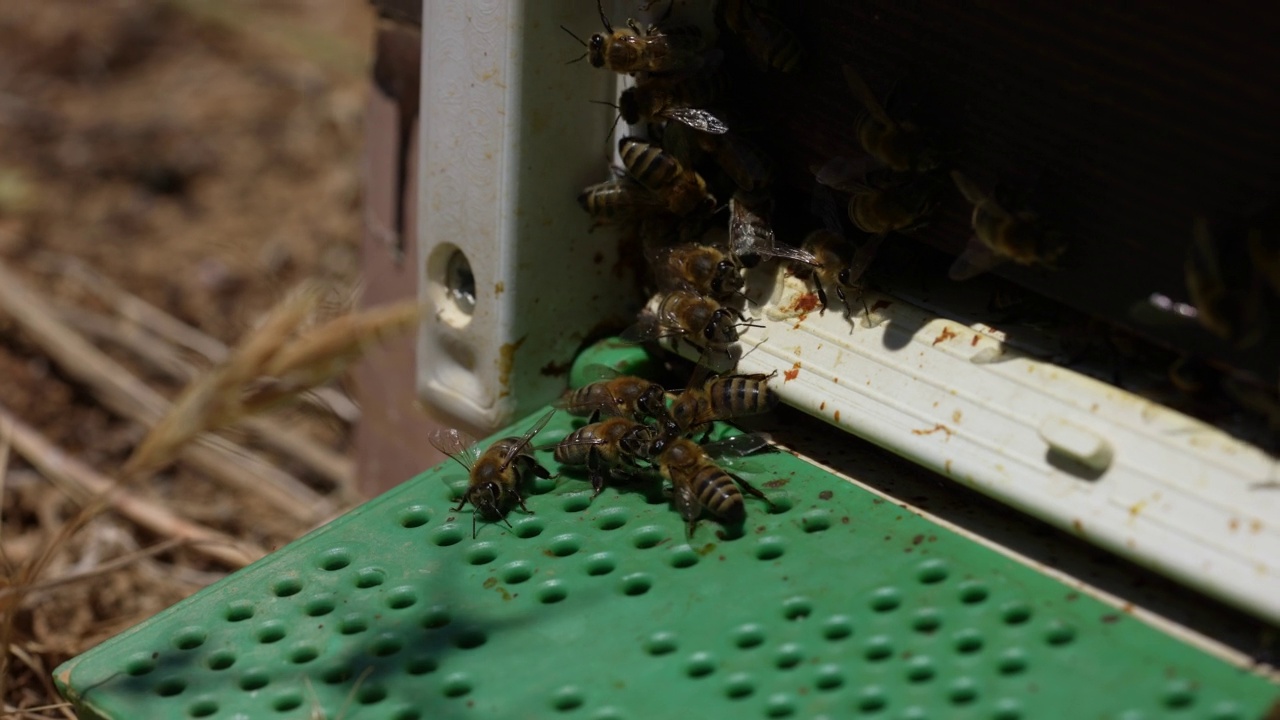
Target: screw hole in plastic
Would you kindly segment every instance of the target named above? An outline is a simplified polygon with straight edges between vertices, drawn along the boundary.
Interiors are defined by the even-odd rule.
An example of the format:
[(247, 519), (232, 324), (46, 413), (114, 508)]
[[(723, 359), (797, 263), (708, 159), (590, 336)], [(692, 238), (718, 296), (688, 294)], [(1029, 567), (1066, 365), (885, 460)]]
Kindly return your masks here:
[(602, 530), (609, 531), (621, 528), (627, 523), (628, 519), (625, 509), (619, 508), (611, 508), (600, 513), (595, 520), (596, 527)]
[(195, 649), (203, 645), (207, 638), (207, 633), (203, 628), (196, 626), (191, 626), (180, 629), (174, 636), (172, 642), (174, 647), (180, 650), (190, 650)]
[(549, 547), (550, 553), (556, 557), (567, 557), (576, 554), (580, 549), (582, 545), (582, 538), (574, 534), (564, 534), (552, 538)]
[(821, 666), (818, 670), (815, 685), (819, 690), (828, 691), (837, 689), (844, 684), (844, 678), (839, 665), (829, 664)]
[(403, 647), (403, 642), (401, 638), (393, 634), (387, 633), (383, 633), (374, 638), (369, 645), (369, 654), (376, 657), (385, 657), (393, 655), (401, 651)]
[(641, 573), (635, 573), (623, 577), (621, 588), (623, 593), (628, 596), (634, 597), (646, 594), (652, 588), (653, 584), (652, 578), (645, 574)]
[(647, 653), (654, 656), (661, 656), (669, 654), (675, 651), (678, 647), (677, 637), (673, 632), (661, 631), (653, 634), (647, 639), (644, 646)]
[(252, 618), (256, 612), (253, 603), (247, 600), (238, 600), (230, 603), (227, 608), (224, 617), (229, 622), (240, 622)]
[(156, 685), (154, 689), (155, 694), (161, 697), (173, 697), (182, 693), (186, 688), (186, 680), (176, 677), (170, 677), (161, 680)]
[(382, 585), (385, 580), (386, 575), (384, 571), (376, 568), (365, 568), (358, 571), (355, 580), (355, 586), (360, 589), (368, 589)]
[(322, 570), (331, 572), (343, 569), (350, 565), (351, 560), (349, 552), (343, 548), (335, 548), (321, 553), (318, 564)]
[(219, 671), (228, 669), (234, 665), (236, 660), (236, 656), (234, 652), (230, 650), (224, 649), (210, 653), (205, 662), (206, 666), (211, 670), (215, 671)]
[(401, 511), (398, 517), (398, 521), (401, 527), (408, 529), (412, 529), (427, 524), (430, 518), (429, 510), (426, 506), (420, 505), (412, 505)]
[(921, 563), (918, 568), (916, 576), (919, 582), (923, 584), (935, 584), (946, 580), (949, 575), (949, 571), (944, 561), (935, 559)]
[(783, 556), (785, 552), (785, 542), (780, 538), (769, 537), (767, 538), (762, 538), (755, 549), (755, 555), (757, 559), (764, 561), (774, 560)]
[(535, 595), (539, 601), (544, 604), (553, 604), (558, 603), (566, 599), (568, 594), (567, 590), (561, 582), (557, 581), (550, 581), (540, 586)]
[(303, 699), (301, 695), (295, 692), (288, 692), (278, 696), (271, 702), (271, 708), (278, 712), (289, 712), (301, 707), (303, 703)]
[(265, 687), (269, 684), (269, 675), (266, 671), (259, 669), (253, 669), (247, 671), (240, 677), (238, 685), (241, 690), (248, 692), (259, 690)]
[(805, 514), (801, 518), (801, 526), (804, 532), (809, 533), (815, 533), (827, 530), (831, 524), (830, 514), (824, 510), (816, 510)]
[(703, 652), (692, 654), (686, 663), (685, 672), (691, 678), (702, 678), (711, 674), (715, 671), (717, 663), (713, 655)]
[(498, 554), (496, 547), (493, 543), (485, 542), (481, 542), (475, 544), (468, 548), (465, 554), (465, 558), (467, 563), (474, 566), (478, 566), (488, 564), (497, 558)]
[(302, 590), (302, 583), (300, 579), (295, 577), (285, 577), (276, 580), (272, 586), (272, 591), (275, 596), (281, 598), (293, 596)]
[(811, 601), (807, 598), (803, 597), (793, 597), (784, 601), (783, 606), (783, 616), (788, 620), (795, 621), (804, 619), (810, 616), (813, 610)]
[(801, 647), (794, 643), (788, 643), (779, 647), (777, 656), (775, 659), (775, 664), (779, 669), (784, 670), (792, 669), (799, 665), (803, 660), (803, 651)]
[(586, 493), (576, 493), (567, 495), (563, 498), (561, 506), (564, 512), (572, 513), (583, 511), (591, 505), (591, 497)]
[(322, 617), (332, 612), (336, 607), (336, 597), (330, 593), (323, 594), (314, 596), (308, 599), (304, 605), (304, 612), (311, 617)]
[(416, 590), (410, 586), (401, 586), (392, 589), (388, 592), (386, 602), (388, 607), (395, 610), (406, 609), (415, 605), (418, 599)]
[(362, 705), (372, 705), (385, 700), (388, 694), (386, 688), (381, 685), (373, 684), (363, 684), (356, 694), (356, 701)]
[(751, 696), (755, 690), (755, 685), (753, 679), (748, 675), (744, 673), (738, 673), (729, 677), (726, 682), (725, 689), (725, 693), (728, 698), (735, 700), (740, 700)]
[(764, 628), (756, 624), (747, 624), (739, 627), (734, 631), (734, 645), (740, 649), (749, 649), (757, 647), (763, 644), (765, 640)]
[(475, 649), (481, 647), (487, 642), (488, 638), (486, 634), (483, 630), (476, 628), (468, 628), (458, 633), (454, 640), (454, 644), (457, 648), (467, 650)]
[(916, 683), (921, 683), (926, 682), (934, 678), (936, 671), (930, 658), (923, 656), (917, 656), (909, 660), (907, 664), (907, 678), (909, 682)]
[(282, 623), (275, 621), (268, 621), (259, 627), (257, 631), (257, 639), (259, 643), (266, 644), (270, 644), (279, 641), (285, 637), (286, 631)]
[(554, 710), (561, 712), (566, 712), (574, 710), (582, 706), (584, 702), (583, 692), (576, 687), (570, 686), (566, 686), (557, 690), (552, 696), (551, 705)]
[(837, 641), (845, 639), (849, 637), (853, 634), (853, 627), (851, 619), (846, 616), (838, 615), (830, 618), (823, 623), (822, 634), (825, 639), (832, 641)]
[(544, 529), (544, 524), (542, 520), (536, 517), (527, 517), (514, 523), (514, 532), (517, 537), (523, 539), (528, 539), (536, 537), (542, 533)]
[(680, 545), (671, 549), (668, 558), (670, 566), (674, 568), (681, 569), (692, 567), (699, 562), (699, 557), (696, 552), (688, 545)]
[(525, 561), (515, 561), (501, 568), (499, 572), (499, 576), (503, 582), (512, 585), (523, 583), (531, 578), (533, 574), (533, 569), (531, 564)]
[(421, 622), (421, 626), (426, 629), (436, 629), (444, 627), (450, 623), (451, 617), (448, 608), (442, 605), (437, 605), (427, 609), (422, 618)]
[(598, 553), (588, 557), (586, 561), (586, 568), (588, 575), (595, 576), (602, 576), (610, 573), (616, 568), (616, 562), (610, 553)]
[(187, 713), (191, 717), (199, 718), (212, 716), (218, 712), (219, 706), (213, 699), (206, 698), (197, 701), (190, 706)]
[(896, 588), (888, 587), (884, 587), (874, 591), (871, 598), (870, 603), (872, 610), (878, 613), (883, 613), (892, 611), (898, 608), (901, 604), (901, 596)]
[(442, 689), (445, 696), (451, 698), (457, 698), (462, 697), (470, 693), (473, 687), (470, 679), (467, 675), (460, 673), (456, 673), (449, 676), (444, 680)]
[(339, 621), (339, 632), (344, 635), (351, 635), (360, 633), (368, 629), (368, 621), (361, 615), (353, 613), (342, 617)]

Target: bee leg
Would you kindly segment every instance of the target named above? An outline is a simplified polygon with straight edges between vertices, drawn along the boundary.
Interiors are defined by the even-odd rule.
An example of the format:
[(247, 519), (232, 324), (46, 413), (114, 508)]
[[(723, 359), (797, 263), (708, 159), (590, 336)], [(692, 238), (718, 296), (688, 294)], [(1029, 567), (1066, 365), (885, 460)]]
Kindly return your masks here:
[(733, 476), (733, 478), (742, 490), (753, 496), (765, 500), (772, 508), (773, 504), (764, 493), (759, 490), (740, 477)]
[(588, 450), (587, 465), (589, 476), (593, 491), (592, 499), (598, 496), (604, 490), (604, 475), (601, 468), (601, 456), (597, 448), (593, 446)]
[(686, 540), (691, 541), (696, 531), (698, 523), (698, 519), (687, 520), (686, 527)]
[(706, 428), (700, 440), (699, 439), (699, 444), (704, 444), (708, 442), (712, 433), (714, 426), (709, 423)]
[(558, 476), (558, 474), (554, 475), (547, 469), (540, 464), (534, 463), (531, 468), (531, 470), (535, 476), (544, 479), (552, 479)]
[(465, 492), (463, 497), (459, 499), (458, 506), (451, 508), (455, 512), (461, 511), (467, 502), (467, 498)]
[(824, 315), (828, 304), (828, 300), (822, 283), (815, 272), (813, 278), (815, 288), (815, 292), (821, 305), (820, 316)]
[(477, 536), (476, 513), (473, 512), (473, 538), (474, 540)]

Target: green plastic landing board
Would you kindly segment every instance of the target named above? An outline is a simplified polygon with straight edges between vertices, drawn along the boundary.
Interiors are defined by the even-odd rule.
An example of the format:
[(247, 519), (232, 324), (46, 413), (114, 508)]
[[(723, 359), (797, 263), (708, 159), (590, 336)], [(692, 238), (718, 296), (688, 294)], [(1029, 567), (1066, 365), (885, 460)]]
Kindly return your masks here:
[[(610, 488), (593, 501), (582, 473), (536, 483), (527, 505), (534, 514), (512, 513), (513, 528), (483, 522), (473, 540), (470, 509), (450, 510), (466, 479), (454, 462), (439, 466), (58, 668), (57, 686), (85, 718), (569, 718), (620, 720), (684, 717), (723, 718), (1189, 718), (1256, 720), (1275, 710), (1277, 687), (783, 452), (745, 459), (743, 473), (770, 496), (775, 508), (748, 499), (748, 521), (737, 538), (705, 520), (692, 541), (660, 488)], [(582, 421), (559, 413), (538, 441), (552, 441)], [(532, 417), (502, 435), (523, 434)]]

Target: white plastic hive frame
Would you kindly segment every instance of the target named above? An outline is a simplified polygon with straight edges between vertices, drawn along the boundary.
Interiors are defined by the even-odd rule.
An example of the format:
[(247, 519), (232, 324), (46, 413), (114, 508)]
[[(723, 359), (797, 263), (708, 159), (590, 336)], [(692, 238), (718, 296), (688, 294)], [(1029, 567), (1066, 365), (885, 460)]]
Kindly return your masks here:
[(996, 330), (949, 321), (896, 298), (865, 297), (884, 321), (871, 328), (860, 320), (854, 328), (836, 307), (824, 314), (799, 312), (807, 288), (799, 279), (781, 274), (771, 297), (749, 307), (763, 328), (745, 331), (739, 373), (778, 373), (774, 386), (788, 403), (1080, 537), (1273, 622), (1280, 622), (1280, 490), (1276, 463), (1264, 453), (1207, 424), (1107, 384), (1010, 349)]
[[(581, 63), (565, 64), (585, 50), (558, 28), (563, 24), (584, 38), (601, 29), (595, 2), (561, 0), (424, 2), (419, 172), (419, 256), (423, 261), (420, 295), (429, 308), (419, 334), (418, 388), (421, 399), (435, 412), (472, 429), (490, 431), (543, 404), (564, 389), (564, 372), (587, 335), (604, 319), (619, 316), (632, 297), (625, 272), (617, 264), (616, 236), (603, 230), (588, 233), (590, 221), (575, 201), (577, 190), (604, 178), (613, 110), (590, 102), (615, 98), (616, 75)], [(467, 265), (474, 280), (474, 307), (457, 286)]]

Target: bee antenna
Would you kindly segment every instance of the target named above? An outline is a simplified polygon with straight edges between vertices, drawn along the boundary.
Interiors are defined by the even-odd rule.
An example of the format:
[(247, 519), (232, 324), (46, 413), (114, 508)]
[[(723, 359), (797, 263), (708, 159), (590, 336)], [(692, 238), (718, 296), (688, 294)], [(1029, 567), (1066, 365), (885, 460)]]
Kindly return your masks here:
[(587, 57), (588, 53), (584, 52), (583, 54), (565, 63), (566, 65), (573, 64), (582, 60)]
[(560, 25), (560, 28), (563, 30), (573, 38), (580, 44), (587, 48), (588, 44), (564, 25)]
[(614, 110), (620, 109), (618, 105), (608, 101), (594, 100), (590, 100), (591, 103), (604, 105), (616, 109)]
[(598, 0), (597, 4), (600, 17), (604, 27), (608, 33), (613, 33), (613, 28), (603, 10), (602, 0)]

